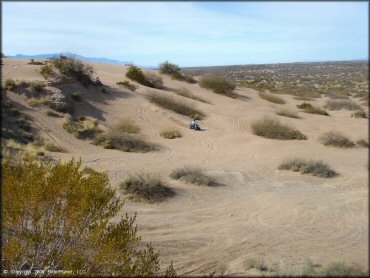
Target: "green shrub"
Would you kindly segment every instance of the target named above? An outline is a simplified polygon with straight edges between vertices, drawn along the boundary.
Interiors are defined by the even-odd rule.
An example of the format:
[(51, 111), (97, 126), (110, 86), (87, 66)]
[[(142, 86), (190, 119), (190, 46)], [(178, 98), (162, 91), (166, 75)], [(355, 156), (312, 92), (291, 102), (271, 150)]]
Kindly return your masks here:
[(138, 152), (143, 153), (155, 150), (155, 146), (154, 145), (132, 135), (126, 133), (114, 132), (108, 132), (110, 133), (98, 135), (95, 139), (93, 144), (100, 145), (107, 149), (115, 149), (120, 150), (126, 152)]
[(352, 141), (347, 137), (341, 133), (337, 132), (330, 131), (323, 134), (319, 139), (325, 146), (333, 146), (343, 148), (351, 148), (355, 146), (355, 143)]
[(329, 116), (329, 114), (324, 110), (318, 107), (314, 106), (309, 103), (305, 102), (304, 101), (301, 105), (297, 105), (298, 108), (303, 110), (303, 112), (313, 114), (315, 114)]
[(163, 108), (174, 111), (175, 112), (182, 115), (185, 115), (198, 120), (202, 119), (206, 115), (204, 113), (198, 110), (193, 108), (189, 105), (183, 102), (174, 99), (168, 96), (158, 94), (154, 92), (147, 96), (147, 98), (150, 102), (154, 103)]
[(246, 271), (247, 270), (252, 269), (256, 269), (260, 271), (266, 271), (269, 269), (262, 258), (250, 258), (246, 260), (245, 260), (243, 264)]
[(358, 146), (363, 147), (369, 148), (369, 143), (368, 141), (364, 139), (359, 139), (361, 140), (357, 140), (356, 143)]
[(53, 71), (52, 67), (50, 65), (46, 65), (42, 67), (41, 66), (40, 72), (41, 74), (44, 78), (46, 80), (52, 75)]
[(160, 136), (165, 138), (170, 139), (178, 138), (182, 137), (181, 133), (177, 129), (169, 128), (171, 129), (166, 129), (162, 131), (161, 130)]
[(44, 85), (40, 82), (35, 81), (30, 83), (30, 88), (31, 92), (35, 93), (33, 94), (38, 94), (42, 92), (43, 90)]
[(211, 89), (214, 93), (219, 94), (221, 94), (232, 98), (236, 98), (238, 95), (234, 93), (233, 92), (235, 88), (236, 87), (234, 83), (227, 79), (221, 76), (218, 76), (214, 75), (212, 76), (203, 76), (200, 81), (199, 85), (204, 88), (209, 89)]
[(71, 94), (71, 98), (75, 101), (79, 101), (78, 102), (82, 100), (81, 95), (80, 93), (76, 92), (75, 92)]
[(130, 65), (130, 66), (126, 74), (126, 77), (139, 83), (145, 86), (149, 86), (151, 85), (146, 78), (143, 71), (138, 67), (137, 67), (134, 65)]
[(175, 93), (184, 97), (192, 99), (205, 103), (210, 103), (204, 99), (193, 94), (186, 88), (181, 88), (179, 89), (175, 89), (174, 91)]
[(130, 90), (133, 91), (135, 91), (137, 89), (137, 85), (136, 87), (135, 85), (130, 83), (130, 82), (126, 80), (124, 81), (122, 83), (122, 81), (115, 83), (118, 85), (125, 87)]
[(293, 159), (289, 159), (282, 163), (279, 167), (280, 170), (290, 170), (295, 172), (299, 171), (302, 174), (312, 174), (310, 175), (326, 178), (334, 176), (338, 174), (328, 165), (320, 161), (309, 161), (302, 159), (295, 158)]
[(252, 129), (254, 134), (264, 137), (272, 139), (287, 140), (295, 140), (293, 139), (301, 140), (305, 140), (308, 138), (299, 131), (288, 126), (280, 123), (280, 121), (276, 119), (273, 119), (266, 117), (262, 119), (252, 123)]
[(158, 252), (149, 244), (144, 245), (137, 233), (136, 216), (130, 217), (127, 214), (117, 218), (122, 209), (123, 203), (116, 195), (116, 191), (110, 186), (107, 174), (93, 171), (87, 172), (81, 169), (81, 163), (72, 161), (65, 163), (59, 161), (55, 163), (48, 162), (38, 163), (31, 159), (27, 162), (11, 162), (7, 160), (2, 164), (2, 268), (7, 269), (23, 269), (24, 263), (28, 262), (36, 269), (48, 271), (56, 271), (63, 269), (76, 273), (83, 268), (87, 272), (83, 275), (92, 276), (109, 276), (113, 273), (118, 276), (158, 276), (159, 266)]
[(361, 106), (358, 104), (352, 101), (348, 100), (328, 100), (324, 106), (324, 108), (328, 109), (329, 110), (339, 110), (344, 109), (352, 111), (361, 109)]
[(158, 202), (163, 201), (167, 198), (175, 195), (175, 193), (170, 187), (166, 186), (160, 178), (156, 176), (148, 174), (135, 174), (137, 175), (132, 175), (120, 184), (120, 188), (125, 192), (123, 193), (129, 194), (133, 197), (137, 199), (143, 199), (147, 201), (154, 202)]
[(201, 169), (189, 167), (185, 167), (177, 169), (176, 169), (171, 172), (170, 176), (171, 178), (176, 180), (180, 179), (188, 183), (199, 185), (212, 186), (216, 184), (215, 180), (209, 176), (203, 173)]
[(4, 86), (5, 90), (13, 90), (15, 88), (16, 84), (16, 82), (12, 79), (6, 79), (4, 83)]
[(123, 133), (136, 134), (140, 132), (140, 128), (133, 120), (129, 118), (124, 118), (126, 119), (123, 119), (117, 124), (111, 128), (115, 131), (121, 132)]
[(284, 104), (286, 103), (285, 100), (279, 97), (269, 93), (264, 92), (260, 92), (258, 93), (260, 97), (268, 101), (279, 104)]
[(160, 64), (160, 73), (165, 74), (172, 75), (180, 72), (180, 70), (181, 70), (179, 66), (171, 63), (168, 61), (163, 62), (165, 63)]
[(276, 112), (277, 115), (293, 118), (299, 119), (300, 118), (295, 111), (288, 110), (286, 109), (282, 109), (284, 110), (280, 110)]
[(356, 118), (367, 118), (367, 116), (366, 112), (361, 109), (354, 111), (351, 115), (351, 117)]
[(365, 273), (360, 265), (354, 264), (347, 264), (344, 262), (332, 262), (324, 267), (321, 272), (320, 274), (324, 276), (338, 277), (365, 276)]

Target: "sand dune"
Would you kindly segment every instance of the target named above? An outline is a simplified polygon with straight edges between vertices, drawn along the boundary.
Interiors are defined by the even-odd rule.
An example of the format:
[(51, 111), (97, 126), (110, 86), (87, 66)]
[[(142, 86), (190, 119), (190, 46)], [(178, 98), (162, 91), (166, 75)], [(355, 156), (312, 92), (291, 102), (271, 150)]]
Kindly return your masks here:
[[(165, 85), (170, 88), (186, 88), (212, 103), (208, 104), (181, 97), (170, 91), (161, 92), (190, 103), (206, 113), (206, 118), (199, 122), (204, 131), (195, 132), (186, 128), (190, 118), (157, 107), (143, 97), (152, 90), (141, 85), (135, 93), (120, 87), (115, 82), (125, 80), (126, 67), (106, 64), (92, 63), (96, 73), (107, 87), (108, 95), (73, 84), (66, 88), (80, 90), (84, 102), (75, 105), (77, 113), (97, 119), (102, 126), (108, 127), (125, 117), (133, 118), (147, 139), (160, 146), (158, 151), (147, 153), (130, 153), (106, 149), (75, 138), (63, 129), (61, 119), (48, 117), (40, 108), (29, 107), (21, 96), (9, 92), (7, 97), (26, 107), (21, 111), (31, 116), (41, 135), (70, 151), (64, 154), (50, 153), (56, 158), (67, 160), (72, 157), (81, 158), (85, 165), (100, 171), (107, 171), (112, 185), (116, 186), (131, 172), (159, 173), (177, 193), (175, 197), (159, 204), (134, 203), (127, 201), (122, 212), (137, 213), (139, 232), (145, 242), (151, 242), (160, 252), (160, 257), (164, 267), (172, 261), (178, 274), (198, 275), (211, 273), (219, 262), (225, 262), (228, 266), (227, 273), (244, 274), (243, 261), (247, 258), (264, 256), (267, 265), (285, 267), (301, 265), (307, 257), (320, 264), (341, 260), (358, 263), (367, 267), (368, 259), (368, 148), (339, 149), (325, 146), (318, 142), (319, 135), (330, 130), (341, 131), (355, 141), (368, 137), (368, 120), (350, 118), (351, 111), (330, 111), (330, 117), (298, 112), (301, 120), (277, 116), (276, 111), (283, 107), (297, 110), (296, 105), (303, 102), (286, 95), (280, 95), (288, 103), (284, 105), (274, 104), (260, 98), (255, 90), (237, 87), (237, 93), (250, 98), (241, 100), (236, 100), (215, 94), (194, 84), (172, 80), (167, 76), (162, 76)], [(251, 130), (251, 122), (268, 114), (299, 129), (309, 139), (286, 141), (267, 139), (254, 135)], [(277, 170), (279, 164), (287, 157), (297, 157), (324, 161), (341, 174), (334, 178), (326, 179)], [(184, 166), (201, 167), (225, 186), (210, 188), (200, 187), (169, 179), (169, 174), (172, 170)], [(44, 80), (37, 70), (38, 66), (27, 65), (28, 60), (16, 59), (4, 59), (3, 79), (10, 78), (22, 80)], [(177, 127), (184, 137), (172, 140), (163, 139), (159, 134), (164, 127)], [(314, 105), (321, 105), (326, 101), (322, 98), (316, 101)]]

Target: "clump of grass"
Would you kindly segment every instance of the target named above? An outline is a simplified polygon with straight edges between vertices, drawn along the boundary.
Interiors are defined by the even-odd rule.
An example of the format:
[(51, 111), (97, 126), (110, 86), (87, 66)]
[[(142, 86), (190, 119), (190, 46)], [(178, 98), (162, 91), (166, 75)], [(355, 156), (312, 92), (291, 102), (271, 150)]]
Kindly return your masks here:
[(126, 80), (122, 82), (122, 81), (116, 83), (116, 84), (127, 88), (128, 89), (132, 91), (136, 91), (136, 90), (138, 87)]
[(189, 105), (184, 102), (176, 100), (171, 97), (163, 95), (161, 95), (157, 93), (153, 93), (149, 95), (148, 94), (147, 98), (150, 102), (154, 103), (161, 107), (165, 109), (171, 110), (179, 114), (191, 117), (192, 118), (200, 120), (201, 119), (205, 117), (205, 114)]
[(324, 110), (318, 107), (314, 106), (309, 103), (305, 102), (301, 103), (303, 104), (297, 105), (298, 108), (303, 110), (303, 112), (313, 114), (315, 114), (329, 116), (329, 114)]
[(365, 273), (360, 265), (354, 264), (347, 264), (344, 262), (332, 262), (324, 267), (321, 272), (320, 274), (324, 276), (341, 277), (359, 276), (363, 276), (366, 274)]
[(279, 97), (269, 93), (264, 92), (260, 92), (258, 93), (260, 97), (268, 101), (279, 104), (284, 104), (286, 103), (285, 100)]
[(282, 124), (279, 120), (266, 117), (262, 119), (252, 123), (252, 129), (254, 134), (264, 137), (272, 139), (285, 140), (295, 140), (293, 139), (301, 140), (305, 140), (308, 138), (299, 131), (287, 125)]
[(126, 152), (139, 152), (143, 153), (155, 150), (155, 146), (148, 142), (135, 136), (125, 133), (111, 131), (111, 132), (97, 136), (94, 141), (94, 144), (98, 145), (102, 145), (105, 149), (115, 149), (120, 150)]
[(233, 92), (236, 86), (233, 82), (221, 76), (211, 75), (213, 76), (203, 76), (200, 80), (200, 81), (199, 85), (204, 88), (212, 90), (214, 93), (224, 95), (232, 98), (236, 98), (238, 95)]
[(264, 258), (250, 258), (246, 260), (245, 260), (243, 264), (246, 271), (247, 270), (252, 269), (256, 269), (260, 271), (267, 271), (268, 269), (268, 268), (263, 259)]
[(4, 86), (5, 90), (13, 90), (15, 88), (16, 84), (15, 80), (11, 79), (6, 79), (4, 83)]
[(132, 134), (136, 134), (140, 132), (140, 128), (133, 120), (129, 118), (124, 118), (126, 119), (123, 119), (117, 124), (113, 127), (113, 130), (115, 130), (119, 132)]
[(184, 167), (182, 168), (176, 169), (171, 172), (170, 177), (173, 179), (177, 180), (181, 179), (187, 183), (199, 185), (209, 186), (213, 186), (216, 184), (215, 180), (211, 177), (205, 174), (204, 173), (201, 169), (190, 167)]
[(361, 109), (354, 111), (351, 115), (351, 117), (356, 118), (367, 118), (367, 116), (366, 112)]
[(71, 94), (71, 98), (75, 101), (79, 101), (78, 102), (82, 100), (81, 95), (80, 93), (76, 92), (75, 92)]
[(160, 136), (165, 138), (170, 139), (178, 138), (182, 137), (182, 135), (179, 130), (173, 128), (169, 128), (169, 129), (162, 130), (160, 134)]
[(49, 143), (45, 144), (45, 150), (52, 152), (57, 152), (64, 153), (67, 151), (62, 147), (58, 146), (51, 143)]
[(133, 198), (141, 200), (143, 199), (150, 202), (158, 202), (163, 201), (169, 197), (174, 196), (175, 194), (174, 190), (169, 187), (157, 176), (149, 174), (137, 174), (130, 176), (120, 184), (120, 188), (122, 189), (124, 193), (131, 195)]
[(300, 118), (295, 111), (292, 111), (287, 109), (284, 109), (277, 111), (276, 114), (282, 116), (293, 118), (299, 119)]
[(348, 100), (328, 100), (324, 106), (324, 108), (325, 108), (329, 110), (339, 110), (343, 109), (352, 111), (361, 109), (361, 106), (358, 104), (352, 101)]
[(359, 139), (361, 140), (357, 140), (356, 143), (358, 146), (362, 147), (369, 148), (369, 143), (368, 141), (364, 139)]
[(293, 159), (289, 159), (285, 161), (279, 166), (279, 170), (290, 170), (295, 172), (299, 171), (302, 174), (312, 174), (310, 175), (326, 178), (332, 177), (338, 174), (328, 165), (320, 161), (305, 160), (303, 159), (295, 158)]
[(41, 74), (44, 78), (46, 80), (52, 75), (53, 71), (52, 67), (49, 65), (44, 65), (46, 66), (42, 66), (40, 69), (40, 72)]
[(186, 88), (179, 88), (181, 89), (177, 89), (176, 88), (175, 93), (184, 97), (192, 99), (205, 103), (210, 103), (204, 99), (193, 94)]
[(325, 133), (319, 138), (319, 140), (322, 144), (323, 143), (324, 146), (333, 146), (343, 148), (351, 148), (355, 146), (355, 143), (349, 139), (349, 138), (342, 134), (343, 133), (330, 131)]

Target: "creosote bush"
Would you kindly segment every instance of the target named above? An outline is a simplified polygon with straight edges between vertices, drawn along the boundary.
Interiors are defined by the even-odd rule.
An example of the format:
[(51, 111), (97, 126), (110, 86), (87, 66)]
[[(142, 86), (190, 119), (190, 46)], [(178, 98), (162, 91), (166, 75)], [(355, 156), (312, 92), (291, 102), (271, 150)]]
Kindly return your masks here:
[(324, 108), (328, 109), (329, 110), (339, 110), (343, 109), (352, 111), (356, 110), (361, 109), (361, 106), (358, 104), (352, 101), (348, 100), (328, 100), (324, 106)]
[(238, 95), (234, 93), (233, 92), (236, 86), (233, 82), (221, 76), (211, 75), (213, 76), (203, 76), (200, 80), (200, 81), (199, 85), (204, 88), (212, 90), (214, 93), (224, 95), (232, 98), (236, 98)]
[(90, 121), (92, 120), (82, 122), (77, 120), (73, 119), (71, 115), (67, 114), (64, 119), (63, 128), (69, 133), (70, 133), (79, 139), (95, 139), (102, 131), (99, 129), (97, 121)]
[(190, 167), (185, 167), (177, 169), (176, 169), (171, 172), (170, 176), (171, 178), (176, 180), (180, 179), (188, 183), (199, 185), (211, 186), (216, 185), (216, 184), (215, 180), (211, 177), (205, 174), (204, 173), (201, 169)]
[(30, 87), (29, 87), (32, 93), (37, 94), (41, 93), (43, 90), (43, 84), (40, 82), (35, 81), (30, 83)]
[(139, 200), (143, 199), (150, 202), (158, 202), (163, 201), (167, 198), (175, 195), (175, 192), (171, 188), (164, 184), (164, 182), (157, 176), (150, 174), (136, 174), (132, 175), (120, 184), (120, 188), (125, 192), (123, 193), (129, 194), (133, 198)]
[(252, 129), (254, 134), (264, 137), (272, 139), (287, 140), (295, 140), (293, 139), (301, 140), (305, 140), (308, 138), (299, 131), (287, 125), (282, 124), (279, 120), (266, 117), (256, 121), (252, 123)]
[(355, 146), (355, 143), (349, 139), (349, 138), (342, 134), (343, 133), (330, 131), (325, 133), (319, 138), (319, 140), (323, 145), (328, 146), (333, 146), (343, 148), (351, 148)]
[(303, 159), (295, 158), (293, 159), (289, 159), (285, 161), (279, 166), (279, 170), (289, 170), (297, 172), (298, 171), (302, 174), (312, 174), (310, 175), (326, 178), (332, 177), (337, 175), (337, 173), (328, 165), (320, 161), (305, 160)]
[(3, 226), (2, 231), (2, 269), (25, 269), (25, 262), (39, 270), (58, 270), (62, 269), (75, 271), (83, 269), (87, 272), (83, 275), (94, 276), (155, 276), (159, 270), (158, 252), (149, 244), (143, 245), (137, 231), (136, 216), (130, 217), (127, 214), (116, 221), (110, 221), (122, 210), (123, 202), (116, 197), (116, 191), (110, 186), (107, 174), (93, 171), (84, 171), (81, 167), (81, 162), (72, 161), (65, 163), (59, 161), (55, 164), (47, 163), (37, 163), (31, 159), (29, 162), (22, 162), (12, 163), (6, 160), (2, 164), (2, 200), (3, 204), (2, 213)]
[(261, 98), (274, 103), (279, 104), (284, 104), (286, 103), (285, 100), (277, 96), (270, 93), (263, 92), (259, 92), (258, 94)]
[(190, 105), (184, 102), (180, 101), (177, 100), (171, 97), (163, 95), (153, 92), (146, 96), (147, 99), (151, 102), (156, 104), (161, 107), (166, 109), (171, 110), (179, 114), (188, 116), (199, 120), (205, 117), (204, 113), (196, 109), (195, 109)]
[(351, 115), (351, 117), (356, 118), (367, 118), (367, 116), (366, 112), (361, 109), (354, 111)]
[(170, 63), (169, 61), (166, 61), (158, 66), (160, 66), (160, 73), (169, 75), (174, 79), (180, 80), (181, 81), (185, 81), (189, 83), (196, 83), (196, 82), (191, 75), (181, 73), (181, 69), (178, 65)]
[(149, 82), (146, 78), (144, 72), (138, 67), (134, 65), (130, 65), (128, 70), (126, 74), (126, 77), (141, 84), (145, 86), (149, 86), (149, 88), (151, 84)]
[(361, 140), (357, 140), (356, 143), (358, 146), (362, 147), (369, 148), (369, 143), (368, 141), (364, 139), (359, 139)]
[(309, 103), (305, 102), (301, 103), (303, 104), (297, 105), (298, 108), (303, 110), (303, 112), (312, 114), (316, 114), (320, 115), (329, 116), (329, 114), (324, 110), (318, 107), (314, 106)]
[(125, 118), (120, 121), (120, 122), (115, 125), (114, 125), (112, 129), (119, 132), (132, 134), (136, 134), (140, 132), (140, 127), (130, 118)]
[(41, 74), (44, 78), (46, 80), (52, 75), (53, 71), (52, 67), (49, 65), (44, 65), (46, 66), (42, 66), (40, 69), (40, 72)]
[(5, 90), (13, 90), (15, 88), (16, 84), (16, 82), (12, 79), (6, 79), (4, 83), (4, 86)]
[(115, 84), (125, 87), (130, 90), (133, 91), (135, 91), (137, 88), (138, 87), (126, 80), (124, 81), (120, 81)]
[(170, 129), (165, 129), (161, 131), (160, 136), (165, 138), (170, 139), (178, 138), (182, 137), (182, 136), (179, 130), (172, 128), (168, 128)]

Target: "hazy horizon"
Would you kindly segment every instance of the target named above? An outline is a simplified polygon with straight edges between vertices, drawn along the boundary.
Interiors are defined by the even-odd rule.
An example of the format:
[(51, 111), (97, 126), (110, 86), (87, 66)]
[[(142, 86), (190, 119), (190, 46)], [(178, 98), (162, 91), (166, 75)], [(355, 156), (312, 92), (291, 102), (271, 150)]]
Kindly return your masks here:
[(156, 66), (163, 61), (168, 60), (183, 67), (287, 63), (297, 62), (344, 61), (368, 59), (368, 2), (172, 2), (82, 2), (78, 3), (64, 2), (30, 2), (3, 2), (3, 40), (2, 51), (5, 55), (12, 56), (19, 54), (31, 55), (70, 52), (85, 56), (132, 62), (144, 66)]

